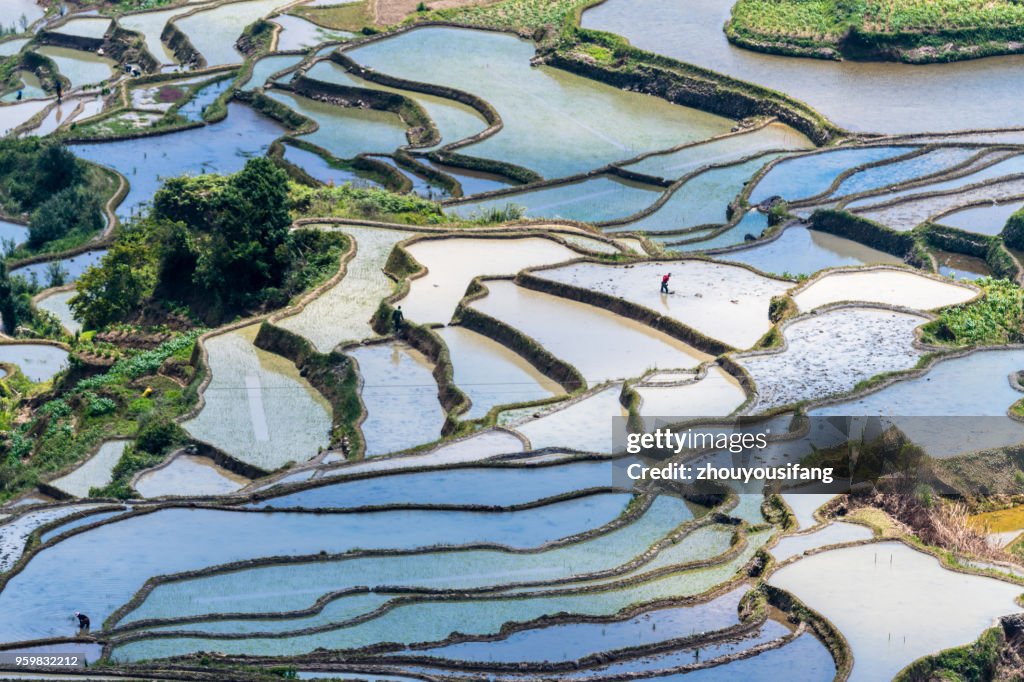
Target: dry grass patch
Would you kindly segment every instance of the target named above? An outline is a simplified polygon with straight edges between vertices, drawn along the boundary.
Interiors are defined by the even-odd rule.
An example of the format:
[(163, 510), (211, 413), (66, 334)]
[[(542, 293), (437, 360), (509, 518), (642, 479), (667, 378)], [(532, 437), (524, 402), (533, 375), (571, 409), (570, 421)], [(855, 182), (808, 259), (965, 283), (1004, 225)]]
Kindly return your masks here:
[(354, 32), (360, 32), (364, 27), (376, 25), (375, 16), (373, 8), (373, 0), (362, 0), (355, 2), (329, 6), (307, 7), (296, 7), (290, 13), (308, 20), (324, 28)]

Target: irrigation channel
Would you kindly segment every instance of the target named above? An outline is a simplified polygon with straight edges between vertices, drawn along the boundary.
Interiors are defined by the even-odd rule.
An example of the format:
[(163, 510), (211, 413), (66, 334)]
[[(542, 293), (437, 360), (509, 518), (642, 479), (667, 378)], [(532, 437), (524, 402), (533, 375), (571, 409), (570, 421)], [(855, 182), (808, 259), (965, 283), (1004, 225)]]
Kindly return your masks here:
[[(950, 482), (988, 486), (972, 502), (1024, 492), (994, 453), (1023, 442), (1021, 329), (984, 327), (1004, 296), (1019, 308), (1022, 265), (1007, 224), (1024, 205), (1024, 122), (1018, 105), (1022, 56), (929, 65), (836, 62), (756, 53), (729, 44), (721, 28), (730, 0), (633, 0), (471, 3), (356, 2), (339, 8), (324, 0), (184, 0), (165, 3), (41, 3), (11, 0), (24, 25), (0, 43), (11, 77), (0, 93), (0, 140), (64, 143), (105, 191), (92, 231), (38, 246), (36, 213), (9, 211), (12, 189), (0, 187), (4, 282), (16, 282), (33, 324), (6, 324), (0, 338), (0, 614), (0, 679), (103, 680), (680, 680), (921, 680), (939, 651), (969, 645), (1020, 607), (1024, 570), (1013, 550), (1024, 523), (1013, 508), (984, 517), (988, 541), (950, 549), (874, 507), (828, 492), (627, 487), (616, 474), (626, 455), (612, 442), (613, 420), (648, 432), (674, 418), (765, 417), (781, 435), (758, 460), (779, 467), (813, 453), (790, 440), (805, 420), (887, 416), (929, 451)], [(211, 324), (186, 303), (129, 310), (117, 323), (84, 317), (80, 301), (169, 195), (158, 193), (169, 178), (234, 175), (264, 156), (286, 173), (293, 230), (342, 246), (320, 278)], [(152, 411), (160, 411), (178, 438), (160, 453), (146, 450)], [(985, 418), (952, 437), (934, 435), (927, 418)], [(55, 654), (87, 662), (89, 667), (47, 665)], [(700, 461), (730, 462), (728, 452), (711, 452)]]

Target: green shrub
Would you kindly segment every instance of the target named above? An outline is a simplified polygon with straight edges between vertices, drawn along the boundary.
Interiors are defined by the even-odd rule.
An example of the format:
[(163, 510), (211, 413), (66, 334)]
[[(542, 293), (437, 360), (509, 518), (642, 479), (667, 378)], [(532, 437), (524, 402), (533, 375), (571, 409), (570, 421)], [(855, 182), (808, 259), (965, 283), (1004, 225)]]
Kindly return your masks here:
[(1024, 207), (1010, 216), (1005, 225), (1002, 232), (1002, 236), (1005, 243), (1008, 247), (1019, 250), (1024, 249)]
[(117, 403), (113, 400), (107, 397), (99, 396), (90, 391), (82, 393), (86, 406), (86, 413), (91, 416), (100, 416), (109, 414), (115, 411), (117, 407)]
[(938, 318), (922, 327), (924, 341), (957, 345), (980, 345), (1024, 342), (1024, 293), (1019, 286), (1007, 280), (984, 278), (974, 282), (983, 289), (983, 296), (974, 302), (949, 308), (941, 312)]
[(156, 455), (163, 454), (173, 447), (187, 441), (187, 436), (181, 427), (168, 417), (160, 416), (148, 420), (139, 430), (136, 440), (136, 447), (145, 452)]
[(103, 227), (102, 203), (97, 195), (80, 187), (68, 187), (49, 197), (32, 213), (29, 224), (29, 246), (34, 248), (72, 233), (86, 234), (98, 231)]

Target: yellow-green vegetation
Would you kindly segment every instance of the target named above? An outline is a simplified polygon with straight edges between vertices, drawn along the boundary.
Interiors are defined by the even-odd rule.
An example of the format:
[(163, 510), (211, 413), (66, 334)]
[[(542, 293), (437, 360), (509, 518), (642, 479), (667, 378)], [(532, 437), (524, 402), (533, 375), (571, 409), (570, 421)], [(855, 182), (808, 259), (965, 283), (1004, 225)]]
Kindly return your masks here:
[(584, 55), (595, 61), (600, 63), (609, 64), (613, 62), (615, 58), (612, 50), (606, 47), (592, 43), (584, 43), (577, 47), (575, 51), (579, 54)]
[(292, 9), (289, 13), (299, 16), (325, 28), (355, 32), (360, 32), (365, 28), (375, 26), (375, 17), (369, 0), (360, 0), (355, 2), (328, 6), (299, 7)]
[(740, 0), (733, 7), (729, 31), (746, 31), (763, 37), (816, 40), (814, 41), (836, 40), (846, 33), (861, 18), (849, 11), (851, 5), (859, 4), (832, 0)]
[(294, 218), (317, 217), (335, 217), (383, 221), (407, 224), (439, 224), (451, 222), (437, 203), (412, 194), (397, 194), (380, 188), (356, 188), (349, 184), (337, 186), (311, 187), (292, 182), (289, 187)]
[(470, 25), (526, 31), (532, 31), (547, 26), (562, 27), (568, 17), (579, 8), (593, 3), (593, 0), (507, 0), (495, 4), (440, 10), (427, 14), (426, 18), (448, 20)]
[[(188, 362), (201, 329), (178, 335), (149, 351), (127, 348), (116, 351), (122, 357), (105, 371), (73, 383), (73, 377), (87, 371), (74, 356), (71, 372), (54, 380), (59, 392), (48, 393), (48, 386), (26, 386), (22, 380), (8, 378), (0, 383), (8, 402), (6, 412), (14, 413), (31, 399), (44, 401), (32, 411), (30, 418), (3, 432), (0, 442), (0, 501), (8, 499), (85, 457), (104, 440), (117, 436), (139, 438), (138, 448), (153, 456), (160, 456), (181, 440), (180, 428), (171, 420), (186, 411), (196, 401), (195, 378)], [(96, 344), (83, 342), (72, 349), (76, 352), (96, 352)], [(164, 374), (173, 366), (181, 368), (178, 380)], [(184, 388), (180, 379), (193, 380)]]
[(399, 194), (381, 188), (358, 188), (350, 185), (311, 187), (297, 183), (291, 183), (289, 188), (293, 218), (335, 217), (396, 223), (412, 225), (446, 225), (452, 227), (502, 224), (523, 218), (524, 208), (514, 205), (507, 205), (474, 213), (468, 220), (452, 214), (446, 214), (437, 203), (414, 194)]
[(858, 507), (847, 515), (846, 520), (859, 523), (872, 529), (879, 538), (897, 538), (902, 537), (904, 533), (896, 522), (882, 510), (875, 507)]
[(1024, 292), (1021, 287), (1008, 280), (984, 278), (974, 282), (983, 289), (983, 296), (975, 302), (951, 307), (941, 312), (938, 318), (922, 327), (923, 340), (930, 343), (963, 346), (1016, 343), (1024, 341)]
[(943, 61), (1020, 51), (1019, 41), (1024, 34), (1024, 4), (1010, 0), (740, 0), (733, 7), (732, 17), (725, 30), (731, 41), (743, 46), (764, 51), (832, 58), (839, 56), (874, 59), (897, 59), (916, 62)]
[(1010, 508), (976, 514), (969, 517), (969, 521), (972, 526), (990, 533), (1005, 532), (1024, 529), (1024, 506), (1015, 506)]

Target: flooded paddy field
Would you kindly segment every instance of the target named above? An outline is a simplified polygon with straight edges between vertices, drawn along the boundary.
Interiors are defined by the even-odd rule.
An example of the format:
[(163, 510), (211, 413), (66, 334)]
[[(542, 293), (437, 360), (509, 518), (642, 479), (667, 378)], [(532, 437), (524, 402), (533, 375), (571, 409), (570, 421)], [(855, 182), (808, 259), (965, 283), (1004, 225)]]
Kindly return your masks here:
[(802, 310), (809, 310), (840, 301), (866, 301), (922, 310), (936, 309), (965, 302), (976, 296), (977, 292), (968, 287), (928, 278), (913, 272), (891, 269), (874, 269), (852, 272), (834, 272), (817, 279), (794, 294), (793, 299)]
[(746, 162), (720, 168), (709, 169), (689, 179), (671, 195), (667, 201), (654, 212), (635, 221), (622, 225), (619, 229), (642, 230), (653, 232), (666, 232), (696, 227), (702, 225), (721, 224), (727, 221), (727, 207), (740, 192), (748, 180), (763, 166), (779, 155), (767, 154)]
[(494, 275), (514, 275), (523, 269), (580, 258), (583, 254), (552, 240), (532, 238), (528, 239), (502, 239), (498, 242), (486, 239), (454, 239), (418, 241), (407, 248), (408, 253), (426, 270), (424, 275), (411, 281), (409, 293), (398, 301), (406, 317), (420, 323), (448, 323), (472, 279), (482, 273)]
[(522, 207), (527, 217), (595, 222), (605, 222), (623, 218), (642, 211), (659, 199), (663, 191), (660, 187), (627, 181), (613, 176), (602, 175), (582, 181), (518, 193), (505, 194), (489, 199), (456, 204), (450, 209), (463, 217), (472, 217), (488, 210), (511, 206)]
[[(859, 650), (865, 653), (855, 660), (851, 679), (877, 679), (889, 677), (936, 645), (945, 648), (969, 642), (996, 617), (1019, 608), (1012, 602), (1019, 592), (1016, 587), (996, 580), (954, 573), (942, 569), (934, 558), (897, 543), (881, 543), (829, 551), (806, 558), (781, 570), (772, 578), (773, 584), (791, 590), (809, 605), (827, 614), (847, 636), (854, 654)], [(837, 579), (827, 582), (806, 580), (810, 573), (825, 570)], [(880, 601), (856, 599), (868, 587), (880, 596)], [(970, 602), (957, 599), (956, 594), (971, 593)], [(897, 603), (907, 607), (892, 608)]]
[(483, 335), (458, 326), (450, 326), (436, 331), (447, 347), (452, 359), (455, 383), (469, 398), (471, 406), (462, 417), (467, 420), (484, 417), (492, 408), (502, 405), (530, 402), (564, 394), (563, 388), (540, 372), (523, 358), (502, 345)]
[[(770, 279), (746, 269), (696, 260), (673, 262), (652, 262), (622, 267), (613, 267), (592, 263), (586, 263), (536, 271), (536, 276), (556, 282), (625, 299), (671, 317), (709, 336), (739, 348), (750, 347), (768, 330), (770, 323), (767, 312), (771, 298), (787, 291), (792, 285), (788, 282)], [(669, 294), (660, 293), (648, 285), (667, 273), (672, 275)], [(721, 315), (721, 309), (730, 310), (729, 315)]]
[[(546, 177), (555, 178), (583, 172), (607, 163), (728, 132), (729, 120), (692, 109), (672, 106), (657, 98), (625, 92), (566, 72), (546, 67), (531, 69), (529, 63), (535, 48), (528, 42), (504, 34), (432, 27), (409, 32), (390, 40), (371, 43), (349, 52), (356, 63), (399, 78), (432, 82), (475, 94), (490, 102), (501, 115), (505, 127), (494, 136), (463, 149), (464, 153), (487, 158), (496, 158), (532, 169)], [(554, 120), (558, 131), (552, 137), (536, 133)], [(503, 74), (494, 78), (480, 78), (481, 73)]]
[[(777, 239), (745, 248), (721, 253), (716, 257), (726, 261), (746, 264), (767, 273), (809, 276), (827, 268), (849, 266), (883, 264), (897, 264), (903, 262), (900, 258), (855, 241), (827, 233), (810, 230), (798, 224), (786, 229)], [(689, 247), (695, 250), (704, 242), (697, 242)], [(742, 234), (735, 241), (742, 242)], [(709, 240), (709, 246), (715, 240)]]
[[(327, 444), (330, 421), (329, 407), (323, 397), (303, 379), (290, 361), (252, 346), (257, 331), (254, 326), (209, 339), (206, 344), (212, 379), (203, 392), (204, 404), (195, 418), (184, 423), (184, 427), (196, 438), (256, 466), (271, 470), (288, 461), (303, 461), (312, 457)], [(244, 400), (239, 400), (239, 381), (242, 385)]]
[[(938, 680), (953, 660), (978, 666), (983, 646), (934, 655), (982, 639), (1013, 660), (1020, 574), (1024, 364), (1020, 279), (1024, 270), (1024, 123), (1016, 103), (1020, 54), (925, 65), (776, 55), (740, 48), (722, 28), (736, 0), (430, 3), (259, 0), (100, 4), (89, 9), (17, 0), (0, 51), (10, 77), (0, 92), (0, 535), (0, 651), (81, 653), (106, 676), (258, 682), (286, 679), (663, 681), (892, 680), (906, 666)], [(629, 451), (621, 438), (673, 427), (721, 429), (769, 435), (765, 448), (680, 448), (670, 461), (735, 469), (832, 463), (848, 435), (860, 437), (865, 468), (878, 447), (899, 444), (901, 460), (885, 477), (832, 487), (811, 483), (720, 482), (706, 489), (624, 473), (656, 453)], [(47, 669), (9, 670), (0, 661), (0, 676), (63, 679)]]
[[(472, 303), (473, 308), (502, 322), (533, 338), (551, 353), (576, 367), (588, 382), (593, 383), (639, 375), (649, 368), (675, 369), (691, 368), (708, 359), (708, 355), (664, 333), (597, 307), (521, 287), (509, 281), (498, 280), (487, 282), (488, 295)], [(586, 328), (588, 334), (600, 335), (603, 343), (599, 346), (579, 343), (578, 334)], [(558, 324), (543, 324), (545, 318)]]
[(914, 329), (928, 320), (924, 317), (881, 309), (859, 308), (840, 308), (808, 317), (798, 318), (783, 331), (786, 343), (784, 349), (761, 352), (741, 358), (740, 362), (753, 376), (759, 392), (757, 407), (764, 409), (849, 391), (859, 382), (881, 373), (913, 368), (922, 352), (913, 346)]

